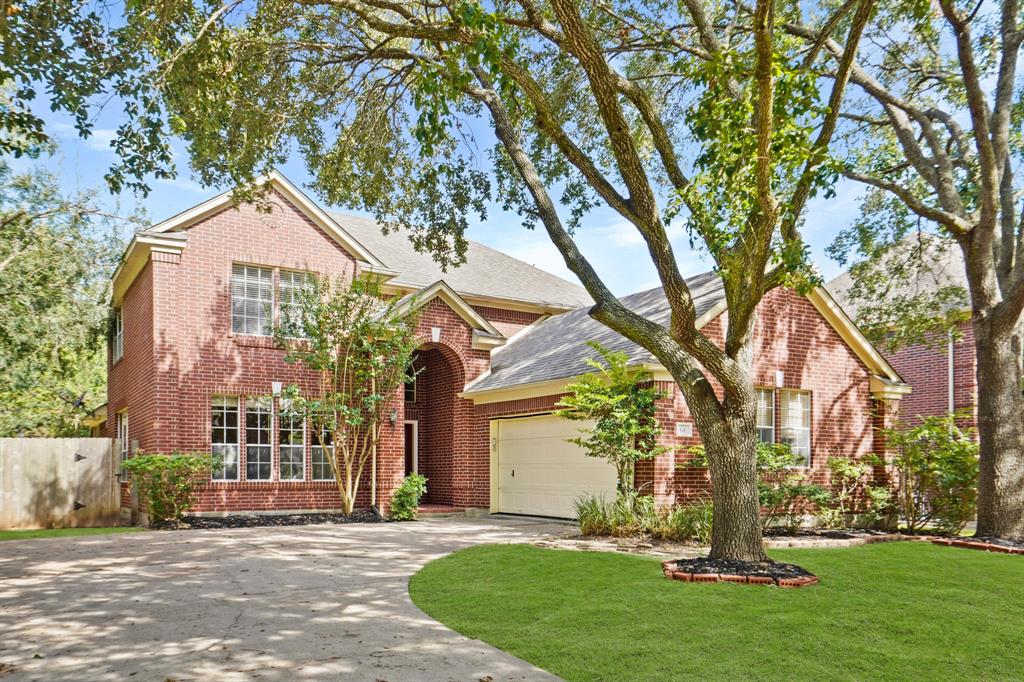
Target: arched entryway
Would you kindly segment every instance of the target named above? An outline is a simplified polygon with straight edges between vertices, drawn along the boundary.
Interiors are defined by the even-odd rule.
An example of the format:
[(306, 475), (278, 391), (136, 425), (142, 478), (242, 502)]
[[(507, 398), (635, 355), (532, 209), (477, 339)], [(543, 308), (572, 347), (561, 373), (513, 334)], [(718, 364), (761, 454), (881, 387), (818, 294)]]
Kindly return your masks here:
[(455, 482), (456, 466), (456, 425), (460, 418), (463, 400), (456, 395), (465, 385), (465, 370), (462, 361), (454, 350), (440, 343), (428, 343), (419, 347), (414, 355), (413, 366), (417, 378), (405, 390), (404, 426), (406, 473), (413, 468), (428, 479), (428, 491), (422, 502), (429, 504), (455, 506), (458, 497)]

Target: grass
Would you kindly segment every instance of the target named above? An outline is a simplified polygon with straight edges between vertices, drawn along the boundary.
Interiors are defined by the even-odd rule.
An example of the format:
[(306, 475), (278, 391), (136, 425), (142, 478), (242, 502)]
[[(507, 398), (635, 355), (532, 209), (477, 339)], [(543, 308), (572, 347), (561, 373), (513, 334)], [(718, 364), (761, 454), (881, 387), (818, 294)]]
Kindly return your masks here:
[(781, 550), (771, 553), (776, 560), (797, 563), (820, 575), (819, 586), (794, 590), (727, 584), (685, 584), (664, 579), (657, 559), (611, 553), (589, 553), (514, 545), (474, 547), (430, 563), (411, 579), (410, 592), (415, 603), (430, 615), (463, 634), (487, 642), (568, 680), (793, 680), (1024, 679), (1024, 558), (904, 541), (841, 549)]
[(74, 537), (135, 532), (143, 529), (135, 527), (101, 527), (99, 528), (72, 528), (50, 529), (10, 530), (0, 530), (0, 541), (45, 538)]

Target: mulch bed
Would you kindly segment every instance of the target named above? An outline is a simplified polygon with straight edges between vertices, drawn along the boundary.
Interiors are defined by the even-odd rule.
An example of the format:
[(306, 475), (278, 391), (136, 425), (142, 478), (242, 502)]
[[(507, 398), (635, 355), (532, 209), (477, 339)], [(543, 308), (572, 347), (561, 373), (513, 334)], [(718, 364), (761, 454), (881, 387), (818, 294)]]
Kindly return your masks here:
[(221, 517), (183, 516), (181, 522), (164, 522), (150, 527), (159, 530), (176, 530), (295, 526), (319, 524), (377, 523), (387, 521), (381, 515), (370, 511), (359, 511), (349, 515), (334, 513), (321, 513), (278, 515), (233, 515)]
[(729, 582), (759, 585), (775, 585), (785, 588), (794, 588), (817, 584), (818, 577), (797, 565), (771, 561), (759, 562), (749, 562), (703, 558), (670, 560), (662, 562), (663, 571), (666, 578), (687, 582)]
[(968, 538), (933, 538), (932, 543), (970, 549), (1016, 555), (1024, 555), (1024, 544), (1000, 538), (988, 537), (972, 537)]

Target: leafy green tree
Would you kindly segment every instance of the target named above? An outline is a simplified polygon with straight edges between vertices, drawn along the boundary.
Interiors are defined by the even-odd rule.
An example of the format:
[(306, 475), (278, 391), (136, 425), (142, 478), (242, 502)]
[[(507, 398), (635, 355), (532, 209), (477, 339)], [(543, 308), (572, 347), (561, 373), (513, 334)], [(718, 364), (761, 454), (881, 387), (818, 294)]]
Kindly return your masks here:
[(358, 279), (350, 282), (340, 279), (332, 286), (330, 280), (314, 278), (308, 288), (300, 293), (298, 305), (287, 324), (274, 330), (276, 341), (287, 349), (286, 361), (300, 363), (317, 374), (317, 385), (310, 391), (295, 385), (287, 386), (282, 397), (282, 416), (309, 421), (315, 444), (334, 455), (327, 458), (337, 484), (344, 513), (352, 513), (366, 468), (375, 455), (381, 432), (397, 391), (407, 380), (407, 370), (418, 342), (415, 336), (415, 315), (402, 313), (395, 300), (385, 301), (376, 282)]
[[(899, 334), (911, 339), (927, 332), (930, 319), (949, 329), (959, 321), (951, 310), (950, 292), (930, 292), (925, 297), (901, 296), (880, 307), (877, 296), (891, 282), (927, 272), (934, 258), (932, 250), (913, 248), (915, 234), (936, 235), (952, 243), (964, 262), (977, 364), (980, 459), (978, 534), (1024, 540), (1024, 375), (1022, 364), (1024, 296), (1024, 185), (1021, 174), (1024, 146), (1024, 82), (1019, 75), (1024, 26), (1024, 5), (1017, 0), (988, 3), (960, 0), (915, 0), (885, 4), (867, 32), (877, 49), (858, 57), (850, 75), (851, 95), (843, 105), (841, 138), (849, 152), (840, 172), (870, 188), (863, 217), (836, 248), (862, 256), (869, 265), (855, 270), (861, 296), (874, 306), (876, 322), (891, 323)], [(785, 30), (842, 60), (848, 49), (825, 36), (819, 28), (795, 21), (782, 24)], [(887, 263), (903, 260), (909, 265), (891, 269)]]
[(106, 358), (104, 335), (106, 330), (109, 277), (121, 253), (122, 243), (118, 236), (119, 221), (96, 208), (90, 195), (63, 197), (54, 178), (46, 172), (13, 173), (8, 165), (0, 162), (0, 405), (0, 434), (7, 436), (60, 436), (81, 434), (81, 419), (106, 399)]
[(580, 429), (581, 435), (569, 440), (584, 449), (587, 455), (605, 459), (615, 467), (617, 475), (617, 491), (620, 496), (627, 495), (635, 489), (635, 462), (656, 457), (668, 449), (656, 442), (662, 428), (655, 416), (656, 401), (664, 396), (663, 392), (651, 386), (652, 377), (650, 373), (630, 366), (628, 355), (622, 352), (610, 351), (597, 342), (588, 342), (589, 346), (598, 354), (601, 360), (587, 359), (587, 364), (595, 370), (567, 386), (568, 395), (559, 400), (557, 415), (563, 418), (576, 421), (594, 421), (593, 427)]
[[(410, 225), (414, 244), (446, 266), (463, 260), (468, 216), (484, 216), (491, 200), (520, 213), (529, 227), (539, 223), (596, 302), (591, 316), (650, 351), (671, 373), (685, 397), (708, 451), (715, 500), (712, 557), (763, 560), (754, 457), (756, 400), (751, 371), (756, 309), (765, 293), (781, 285), (803, 288), (814, 284), (800, 230), (805, 203), (835, 177), (827, 155), (853, 58), (873, 6), (872, 0), (852, 0), (833, 11), (822, 5), (815, 28), (843, 44), (847, 56), (836, 60), (829, 50), (805, 51), (802, 39), (784, 35), (779, 23), (802, 20), (802, 5), (759, 0), (752, 9), (740, 3), (531, 0), (445, 3), (383, 0), (267, 0), (219, 5), (141, 0), (127, 4), (124, 20), (112, 34), (116, 64), (113, 89), (124, 98), (129, 116), (114, 144), (122, 160), (107, 176), (114, 187), (141, 184), (147, 174), (169, 172), (168, 134), (186, 139), (194, 171), (206, 183), (242, 185), (241, 197), (259, 196), (252, 181), (296, 149), (304, 156), (325, 201), (366, 208), (388, 225)], [(609, 207), (635, 228), (646, 243), (671, 307), (670, 320), (652, 319), (621, 304), (573, 241), (591, 209)], [(677, 224), (713, 259), (728, 305), (727, 328), (721, 347), (701, 333), (693, 296), (681, 272), (669, 237)], [(836, 75), (832, 88), (819, 88), (820, 71)]]

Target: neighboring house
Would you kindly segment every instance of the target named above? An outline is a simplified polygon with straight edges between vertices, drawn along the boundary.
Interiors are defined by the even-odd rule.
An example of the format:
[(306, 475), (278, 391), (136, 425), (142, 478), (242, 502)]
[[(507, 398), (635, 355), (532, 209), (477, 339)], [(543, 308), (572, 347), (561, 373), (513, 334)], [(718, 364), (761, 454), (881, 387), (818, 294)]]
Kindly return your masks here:
[[(612, 467), (567, 442), (579, 425), (550, 416), (567, 383), (585, 371), (589, 339), (628, 352), (635, 363), (649, 368), (668, 394), (658, 409), (666, 443), (697, 444), (685, 404), (665, 371), (648, 354), (588, 317), (589, 298), (582, 288), (480, 244), (470, 242), (467, 264), (444, 274), (427, 255), (415, 253), (404, 233), (383, 234), (372, 220), (324, 212), (285, 179), (274, 174), (273, 211), (264, 214), (245, 204), (235, 209), (226, 193), (135, 235), (113, 279), (114, 320), (110, 344), (109, 397), (102, 434), (120, 439), (125, 458), (134, 452), (217, 451), (226, 459), (199, 495), (199, 512), (292, 511), (338, 508), (338, 494), (324, 452), (313, 446), (309, 426), (279, 415), (276, 393), (290, 383), (312, 390), (316, 377), (301, 366), (286, 363), (270, 332), (309, 272), (345, 278), (369, 276), (384, 278), (386, 293), (408, 297), (419, 309), (416, 380), (395, 395), (371, 471), (366, 475), (358, 505), (384, 508), (401, 477), (414, 470), (429, 477), (427, 502), (447, 507), (570, 517), (573, 499), (585, 491), (613, 495), (615, 483)], [(829, 456), (858, 457), (881, 448), (876, 431), (908, 389), (890, 365), (873, 349), (823, 289), (804, 297), (779, 289), (767, 296), (760, 309), (755, 366), (760, 398), (759, 427), (764, 439), (791, 443), (820, 481)], [(664, 502), (687, 499), (708, 490), (705, 470), (676, 467), (689, 456), (683, 448), (642, 466), (638, 478)], [(725, 304), (718, 279), (706, 274), (689, 280), (698, 302), (705, 334), (721, 342)], [(625, 297), (626, 305), (667, 320), (667, 302), (658, 290)]]
[[(948, 414), (955, 411), (963, 411), (969, 415), (964, 425), (973, 426), (976, 420), (977, 389), (975, 343), (973, 331), (969, 320), (958, 325), (956, 331), (941, 335), (934, 335), (926, 341), (905, 346), (893, 351), (882, 348), (883, 355), (913, 391), (901, 403), (901, 418), (912, 424), (919, 417)], [(929, 250), (929, 268), (911, 282), (901, 283), (893, 290), (893, 295), (910, 297), (932, 293), (946, 287), (968, 288), (961, 250), (954, 245), (939, 249), (926, 246)], [(847, 294), (853, 282), (849, 273), (843, 273), (826, 284), (827, 288), (851, 316), (856, 317), (858, 304)]]

